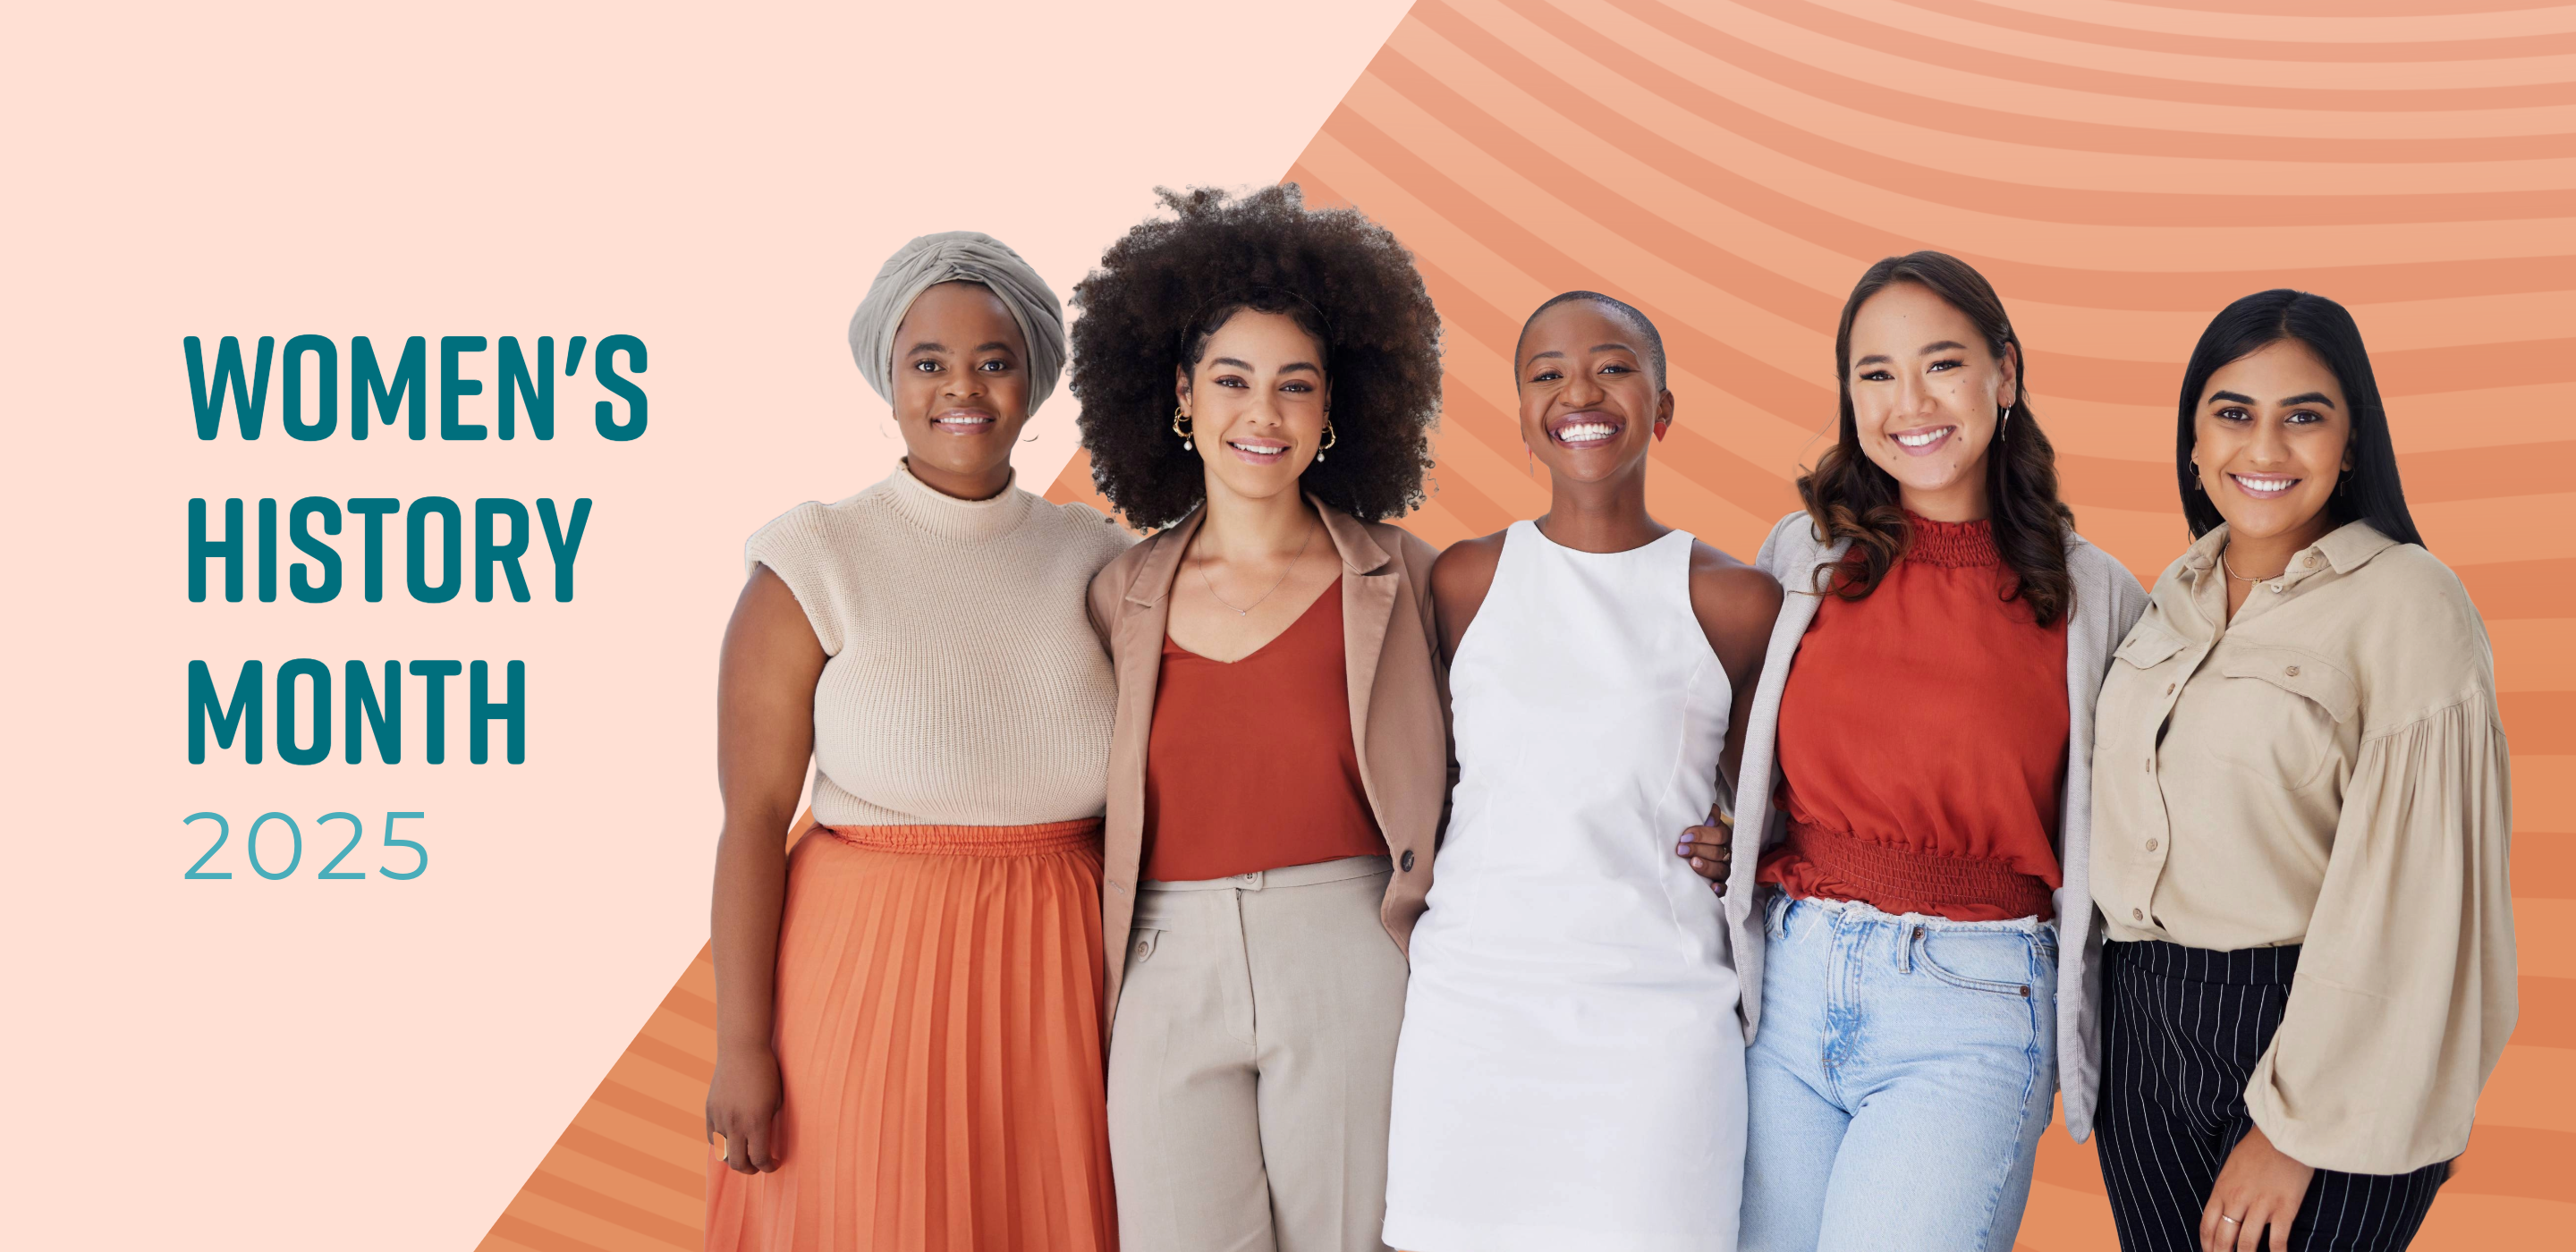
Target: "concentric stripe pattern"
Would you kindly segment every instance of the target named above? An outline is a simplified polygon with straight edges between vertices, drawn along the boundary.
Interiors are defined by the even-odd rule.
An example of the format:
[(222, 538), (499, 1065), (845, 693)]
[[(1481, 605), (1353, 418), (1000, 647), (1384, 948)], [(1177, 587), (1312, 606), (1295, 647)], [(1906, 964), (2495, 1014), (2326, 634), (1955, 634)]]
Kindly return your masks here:
[[(1415, 250), (1445, 319), (1447, 383), (1433, 498), (1404, 523), (1434, 544), (1492, 531), (1546, 507), (1517, 440), (1508, 354), (1522, 317), (1549, 294), (1578, 286), (1619, 294), (1655, 316), (1667, 340), (1680, 416), (1649, 487), (1657, 515), (1743, 556), (1794, 502), (1792, 479), (1832, 438), (1831, 332), (1844, 292), (1871, 259), (1924, 246), (1960, 254), (1994, 280), (2030, 350), (2029, 381), (2083, 531), (2148, 581), (2185, 545), (2172, 468), (2171, 418), (2182, 364), (2207, 317), (2236, 296), (2285, 284), (2330, 294), (2353, 309), (2374, 352), (2415, 513), (2434, 551), (2459, 570), (2488, 621), (2516, 759), (2515, 896), (2524, 978), (2522, 1022), (2484, 1099), (2469, 1155), (2435, 1207), (2418, 1247), (2469, 1248), (2562, 1239), (2576, 1212), (2576, 787), (2576, 272), (2576, 5), (2483, 0), (1420, 0), (1288, 173), (1317, 202), (1358, 204)], [(2111, 1226), (2092, 1152), (2052, 1132), (2020, 1243), (2041, 1252), (2112, 1247)], [(1077, 457), (1052, 494), (1091, 499), (1087, 465)]]
[[(2435, 551), (2459, 570), (2488, 620), (2516, 759), (2515, 904), (2524, 974), (2521, 1024), (2483, 1101), (2469, 1156), (2433, 1209), (2418, 1248), (2551, 1245), (2576, 1217), (2576, 742), (2576, 233), (2576, 4), (2497, 0), (1422, 0), (1287, 174), (1319, 202), (1359, 204), (1416, 250), (1445, 318), (1449, 380), (1432, 498), (1404, 524), (1440, 544), (1543, 512), (1546, 494), (1517, 447), (1508, 354), (1521, 317), (1548, 294), (1578, 286), (1618, 293), (1656, 316), (1671, 352), (1680, 416), (1651, 484), (1657, 514), (1741, 555), (1795, 502), (1790, 481), (1832, 436), (1831, 328), (1844, 290), (1870, 259), (1923, 246), (1959, 253), (1995, 280), (2031, 350), (2029, 380), (2085, 533), (2150, 579), (2184, 544), (2170, 473), (2170, 411), (2182, 361), (2207, 316), (2236, 295), (2283, 284), (2324, 292), (2352, 306), (2373, 346), (2417, 516)], [(699, 1246), (702, 1100), (714, 1053), (712, 973), (701, 953), (485, 1238), (494, 1252), (638, 1252)], [(2111, 1225), (2091, 1151), (2051, 1133), (2019, 1245), (2040, 1252), (2112, 1248)], [(1080, 456), (1049, 495), (1093, 498)]]

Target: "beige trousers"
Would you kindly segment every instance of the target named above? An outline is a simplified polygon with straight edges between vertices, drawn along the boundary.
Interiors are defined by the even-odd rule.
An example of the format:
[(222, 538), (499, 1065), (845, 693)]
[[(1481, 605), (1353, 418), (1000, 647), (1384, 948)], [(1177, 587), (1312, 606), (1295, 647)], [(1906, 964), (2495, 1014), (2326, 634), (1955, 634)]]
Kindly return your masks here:
[(1381, 1252), (1391, 1075), (1406, 991), (1407, 963), (1379, 919), (1390, 870), (1386, 857), (1360, 857), (1199, 882), (1141, 884), (1108, 1060), (1108, 1120), (1123, 1252)]

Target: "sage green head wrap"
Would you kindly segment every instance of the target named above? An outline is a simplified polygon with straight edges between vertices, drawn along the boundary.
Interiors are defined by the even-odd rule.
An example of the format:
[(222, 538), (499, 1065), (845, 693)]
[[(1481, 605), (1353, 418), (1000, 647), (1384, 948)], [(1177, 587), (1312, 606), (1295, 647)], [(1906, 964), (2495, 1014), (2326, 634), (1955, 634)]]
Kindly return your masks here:
[(977, 283), (994, 292), (1020, 329), (1027, 346), (1028, 408), (1032, 415), (1055, 388), (1067, 354), (1061, 302), (1042, 277), (1008, 246), (978, 231), (950, 231), (921, 236), (910, 241), (884, 263), (850, 322), (849, 340), (858, 368), (879, 396), (890, 401), (896, 339), (903, 316), (921, 293), (938, 282), (965, 281)]

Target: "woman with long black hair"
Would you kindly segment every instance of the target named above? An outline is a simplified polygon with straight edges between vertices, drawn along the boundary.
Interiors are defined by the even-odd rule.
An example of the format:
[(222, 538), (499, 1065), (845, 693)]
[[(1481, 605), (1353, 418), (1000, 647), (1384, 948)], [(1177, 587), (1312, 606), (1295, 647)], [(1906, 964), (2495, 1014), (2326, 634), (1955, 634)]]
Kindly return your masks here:
[(2468, 1137), (2476, 1098), (2515, 1020), (2516, 977), (2507, 865), (2511, 797), (2488, 638), (2459, 580), (2424, 548), (2408, 510), (2370, 361), (2351, 315), (2326, 297), (2283, 289), (2246, 296), (2218, 314), (2194, 349), (2179, 396), (2176, 470), (2194, 545), (2158, 579), (2145, 614), (2122, 644), (2098, 703), (2093, 888), (2107, 933), (2100, 1158), (2124, 1249), (2216, 1250), (2271, 1248), (2404, 1248)]

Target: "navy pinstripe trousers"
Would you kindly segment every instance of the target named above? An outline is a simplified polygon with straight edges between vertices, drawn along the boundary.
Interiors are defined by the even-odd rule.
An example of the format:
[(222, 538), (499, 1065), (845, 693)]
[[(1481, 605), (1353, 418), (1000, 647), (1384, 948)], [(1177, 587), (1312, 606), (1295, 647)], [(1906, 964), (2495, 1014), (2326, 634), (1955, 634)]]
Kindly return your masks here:
[[(2242, 1092), (2282, 1018), (2300, 952), (2297, 946), (2221, 952), (2160, 942), (2106, 943), (2103, 1072), (2097, 1124), (2099, 1156), (2123, 1252), (2197, 1252), (2199, 1221), (2224, 1160), (2252, 1124)], [(2401, 1175), (2369, 1175), (2317, 1170), (2290, 1229), (2287, 1252), (2402, 1249), (2412, 1240), (2450, 1168), (2446, 1161)]]

